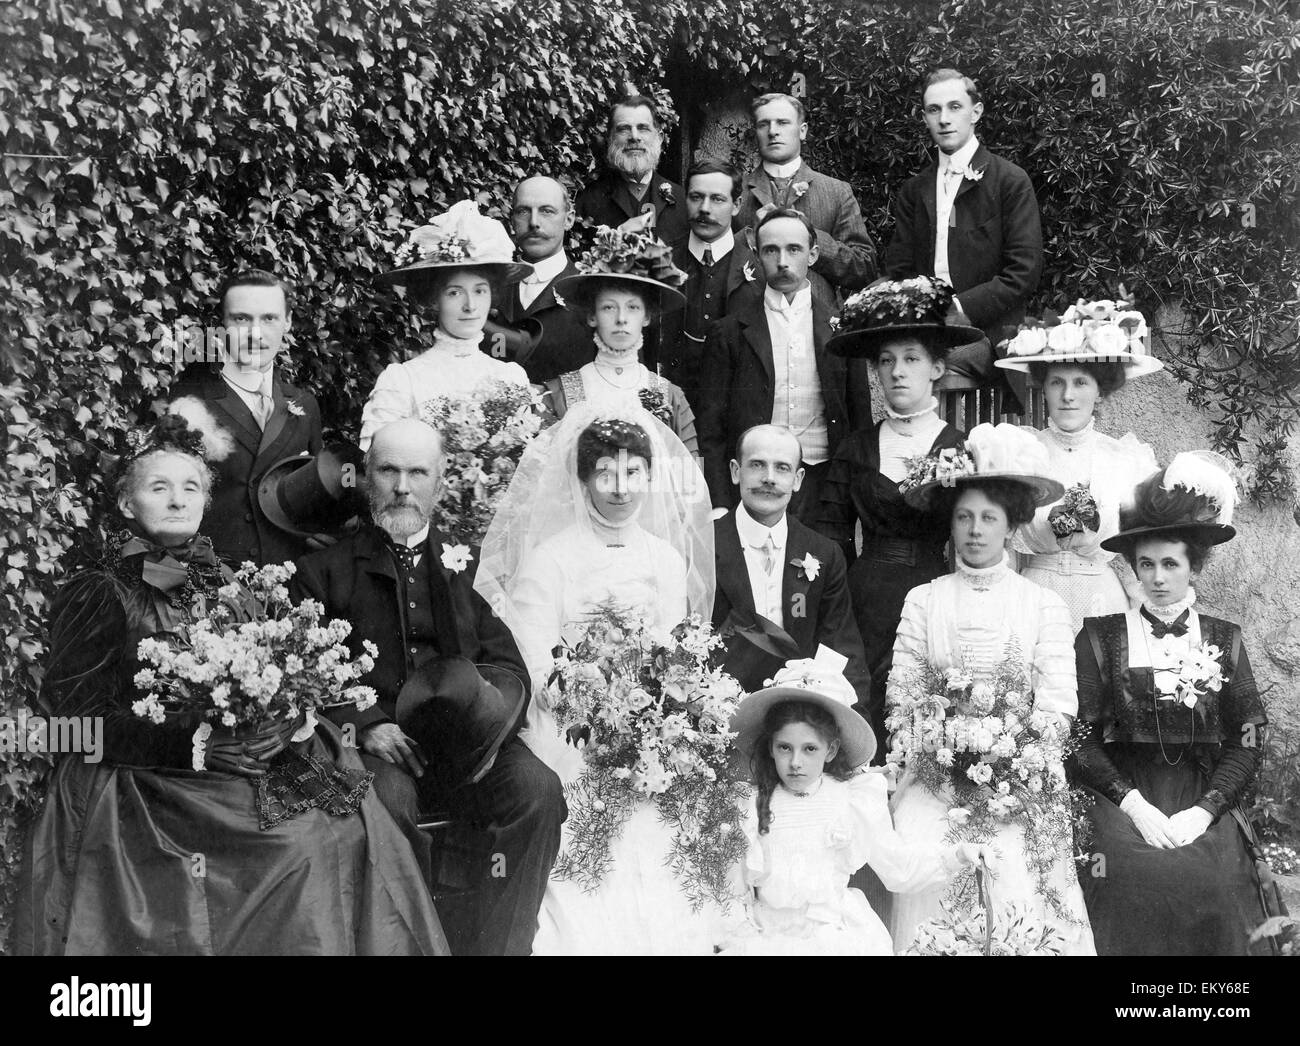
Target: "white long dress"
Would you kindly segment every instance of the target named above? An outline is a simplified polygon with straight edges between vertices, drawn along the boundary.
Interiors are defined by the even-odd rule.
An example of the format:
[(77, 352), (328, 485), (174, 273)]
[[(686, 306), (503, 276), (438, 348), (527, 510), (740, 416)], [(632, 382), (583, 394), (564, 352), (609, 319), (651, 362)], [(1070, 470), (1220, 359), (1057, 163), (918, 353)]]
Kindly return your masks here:
[(799, 797), (778, 785), (772, 796), (769, 832), (759, 835), (756, 799), (751, 801), (745, 828), (749, 844), (740, 874), (742, 888), (757, 891), (748, 921), (730, 934), (721, 952), (730, 955), (893, 955), (894, 950), (888, 930), (859, 890), (848, 887), (851, 874), (868, 864), (891, 890), (899, 892), (942, 887), (957, 866), (954, 846), (907, 843), (895, 831), (888, 810), (886, 776), (879, 770), (857, 775), (844, 783), (824, 775), (815, 793)]
[[(660, 821), (656, 807), (647, 800), (633, 813), (611, 847), (611, 868), (597, 891), (586, 893), (578, 883), (552, 878), (543, 901), (532, 952), (536, 955), (671, 954), (710, 954), (719, 936), (720, 913), (709, 907), (693, 914), (688, 899), (664, 861), (671, 848), (672, 834)], [(672, 546), (634, 524), (616, 530), (574, 525), (539, 545), (522, 565), (513, 596), (519, 618), (516, 637), (533, 681), (535, 698), (541, 691), (553, 663), (551, 652), (570, 624), (608, 597), (647, 612), (653, 625), (669, 628), (683, 620), (688, 611), (685, 561)], [(569, 785), (581, 774), (584, 764), (577, 750), (565, 744), (549, 711), (534, 699), (521, 739)]]
[[(1032, 684), (1035, 710), (1073, 717), (1077, 712), (1077, 692), (1069, 614), (1060, 596), (1014, 573), (1004, 560), (992, 567), (977, 570), (960, 565), (957, 572), (913, 589), (907, 596), (894, 648), (889, 690), (900, 674), (920, 669), (926, 662), (940, 669), (960, 664), (976, 682), (989, 679), (1013, 637), (1017, 640)], [(1014, 822), (1001, 825), (993, 839), (995, 880), (990, 884), (991, 903), (1000, 911), (1013, 902), (1042, 922), (1056, 927), (1066, 939), (1065, 954), (1096, 954), (1073, 859), (1073, 841), (1064, 837), (1048, 881), (1059, 897), (1066, 915), (1058, 915), (1043, 899), (1037, 878), (1029, 869), (1021, 826)], [(947, 811), (955, 805), (949, 784), (935, 793), (919, 783), (911, 770), (905, 770), (891, 805), (898, 834), (906, 841), (931, 844), (944, 839), (948, 830)], [(914, 941), (918, 924), (940, 915), (945, 891), (941, 888), (891, 897), (889, 926), (896, 950), (902, 952)], [(1063, 774), (1059, 765), (1048, 772)]]
[(1051, 475), (1069, 487), (1086, 482), (1098, 506), (1100, 529), (1071, 536), (1068, 548), (1063, 548), (1052, 531), (1048, 516), (1057, 503), (1040, 508), (1031, 522), (1019, 529), (1012, 548), (1027, 557), (1020, 575), (1059, 594), (1069, 608), (1073, 632), (1077, 634), (1084, 618), (1128, 611), (1129, 599), (1116, 571), (1115, 554), (1100, 548), (1100, 542), (1118, 533), (1120, 504), (1131, 502), (1135, 486), (1159, 467), (1151, 448), (1129, 433), (1118, 440), (1096, 430), (1093, 421), (1079, 433), (1064, 433), (1053, 424), (1034, 433), (1049, 453)]
[(432, 347), (408, 361), (389, 364), (380, 375), (363, 408), (360, 447), (367, 450), (375, 432), (392, 421), (420, 417), (422, 404), (436, 396), (461, 397), (468, 395), (486, 383), (497, 381), (521, 385), (529, 385), (526, 373), (519, 364), (496, 359), (478, 349), (479, 341), (454, 338), (437, 329)]

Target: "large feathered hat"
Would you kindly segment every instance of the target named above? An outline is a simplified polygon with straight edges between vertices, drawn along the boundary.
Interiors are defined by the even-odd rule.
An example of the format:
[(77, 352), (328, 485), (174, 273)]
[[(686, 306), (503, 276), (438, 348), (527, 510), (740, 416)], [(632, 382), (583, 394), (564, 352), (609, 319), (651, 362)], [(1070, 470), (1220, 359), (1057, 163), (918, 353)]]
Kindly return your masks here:
[(1231, 464), (1223, 456), (1210, 451), (1201, 450), (1177, 454), (1167, 467), (1144, 480), (1136, 489), (1133, 507), (1121, 511), (1121, 531), (1101, 543), (1102, 549), (1123, 553), (1139, 539), (1150, 536), (1186, 536), (1208, 545), (1221, 544), (1235, 536), (1236, 530), (1230, 524), (1238, 497)]

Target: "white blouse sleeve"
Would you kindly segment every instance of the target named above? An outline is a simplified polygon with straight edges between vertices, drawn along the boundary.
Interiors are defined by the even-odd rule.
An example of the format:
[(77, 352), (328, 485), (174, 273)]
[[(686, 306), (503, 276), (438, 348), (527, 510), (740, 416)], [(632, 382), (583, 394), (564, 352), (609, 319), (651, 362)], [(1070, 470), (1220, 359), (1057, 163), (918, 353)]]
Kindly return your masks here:
[(1058, 713), (1072, 717), (1077, 715), (1078, 708), (1073, 629), (1069, 611), (1059, 595), (1049, 590), (1039, 588), (1038, 628), (1037, 639), (1033, 653), (1034, 710)]
[(1129, 432), (1118, 440), (1119, 450), (1129, 466), (1128, 484), (1135, 486), (1148, 477), (1160, 467), (1151, 447), (1137, 438), (1133, 433)]
[(375, 432), (392, 421), (418, 416), (418, 407), (412, 394), (412, 382), (404, 366), (399, 363), (392, 363), (382, 372), (363, 407), (361, 432), (359, 442), (361, 449), (367, 451)]
[(886, 704), (892, 703), (895, 688), (906, 673), (922, 671), (929, 661), (928, 638), (928, 623), (929, 607), (932, 585), (926, 584), (912, 589), (906, 597), (893, 648), (892, 666), (886, 688)]
[(852, 832), (849, 854), (852, 870), (869, 864), (888, 890), (895, 893), (911, 893), (940, 885), (947, 881), (956, 867), (954, 848), (943, 844), (908, 843), (895, 830), (888, 807), (886, 776), (880, 769), (874, 769), (849, 779)]

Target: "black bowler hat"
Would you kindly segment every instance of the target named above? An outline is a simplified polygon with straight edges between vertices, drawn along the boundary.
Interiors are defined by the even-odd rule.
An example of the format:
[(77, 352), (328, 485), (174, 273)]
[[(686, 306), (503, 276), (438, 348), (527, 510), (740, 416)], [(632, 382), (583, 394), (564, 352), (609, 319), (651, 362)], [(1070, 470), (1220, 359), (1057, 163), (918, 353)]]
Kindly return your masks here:
[(428, 758), (426, 772), (431, 774), (438, 789), (445, 793), (483, 778), (501, 746), (517, 731), (528, 698), (523, 682), (511, 671), (488, 665), (476, 665), (461, 656), (448, 656), (431, 660), (417, 669), (402, 687), (397, 700), (396, 719), (402, 731), (419, 743)]
[(267, 470), (258, 484), (258, 502), (264, 514), (278, 528), (297, 537), (308, 538), (335, 530), (364, 510), (365, 502), (360, 485), (365, 457), (359, 447), (346, 441), (338, 441), (324, 448), (314, 457), (298, 456), (282, 459)]

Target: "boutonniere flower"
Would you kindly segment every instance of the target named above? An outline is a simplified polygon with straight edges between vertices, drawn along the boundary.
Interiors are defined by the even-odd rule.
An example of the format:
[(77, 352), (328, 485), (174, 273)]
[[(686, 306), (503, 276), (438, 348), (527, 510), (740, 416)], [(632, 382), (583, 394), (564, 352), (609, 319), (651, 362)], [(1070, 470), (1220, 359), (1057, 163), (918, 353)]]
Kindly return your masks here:
[(801, 558), (794, 558), (790, 560), (791, 565), (801, 568), (803, 572), (804, 577), (811, 582), (816, 579), (819, 574), (821, 565), (819, 560), (810, 553)]
[(756, 272), (752, 262), (745, 262), (743, 269), (744, 280), (752, 282), (756, 279)]
[(962, 173), (963, 178), (970, 181), (975, 182), (981, 181), (984, 176), (984, 171), (975, 169), (971, 167), (966, 167)]
[(676, 202), (675, 195), (669, 182), (663, 182), (658, 187), (658, 191), (661, 198), (670, 206), (674, 206)]
[(792, 200), (796, 200), (806, 194), (809, 188), (809, 183), (805, 181), (799, 181), (793, 183), (791, 187), (792, 193)]
[(559, 293), (552, 291), (552, 295), (556, 305), (562, 308), (566, 307), (566, 301)]
[(286, 408), (291, 415), (302, 417), (305, 416), (305, 410), (297, 400), (288, 400), (285, 404)]
[(451, 545), (443, 542), (442, 549), (441, 562), (444, 568), (455, 574), (464, 571), (473, 557), (468, 546), (463, 544)]

